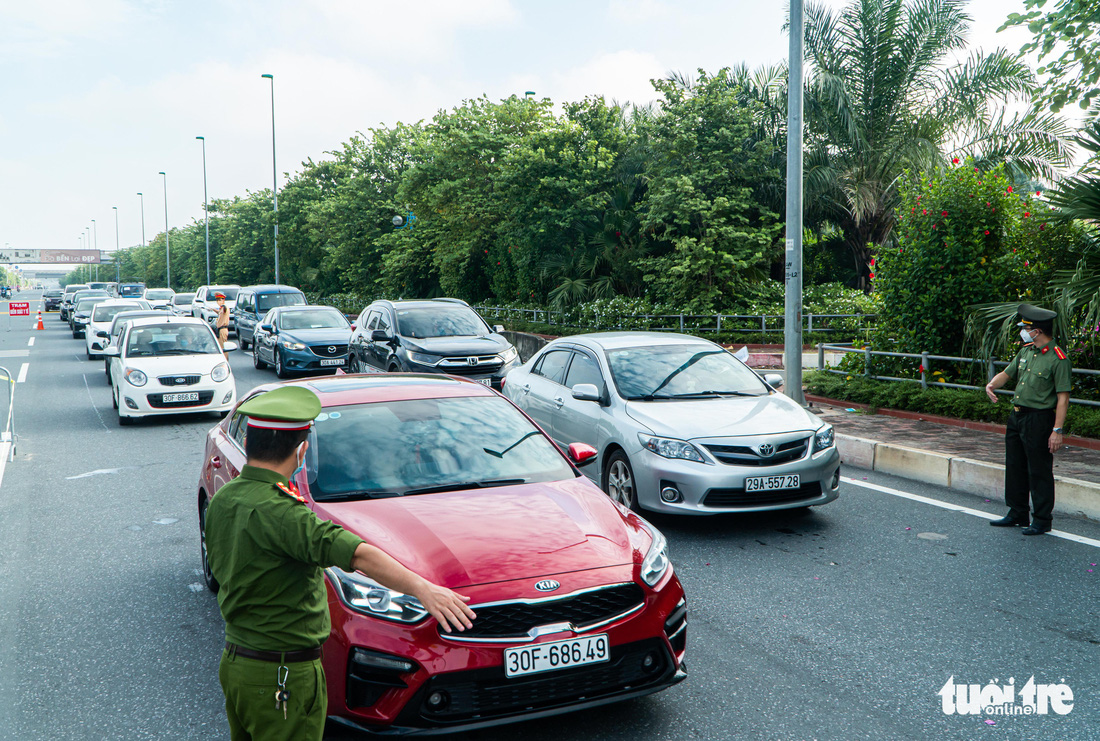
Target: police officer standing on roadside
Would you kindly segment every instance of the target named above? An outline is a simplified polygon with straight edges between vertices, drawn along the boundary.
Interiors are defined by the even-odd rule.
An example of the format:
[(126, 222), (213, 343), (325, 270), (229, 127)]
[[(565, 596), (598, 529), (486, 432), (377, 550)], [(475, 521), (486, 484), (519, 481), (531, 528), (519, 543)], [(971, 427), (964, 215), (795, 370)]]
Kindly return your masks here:
[(335, 524), (317, 518), (291, 481), (304, 464), (310, 426), (322, 407), (317, 395), (301, 386), (283, 386), (244, 402), (236, 412), (247, 416), (246, 463), (238, 477), (224, 485), (211, 500), (204, 523), (208, 565), (217, 584), (219, 608), (226, 623), (226, 642), (219, 669), (232, 741), (321, 740), (327, 713), (327, 692), (321, 660), (322, 645), (330, 634), (330, 618), (322, 569), (331, 566), (363, 572), (382, 585), (416, 597), (446, 632), (469, 628), (474, 617), (466, 598), (420, 577), (377, 548)]
[[(1021, 531), (1025, 536), (1050, 532), (1055, 495), (1053, 455), (1063, 443), (1062, 430), (1068, 408), (1071, 386), (1071, 362), (1064, 351), (1053, 343), (1053, 323), (1057, 313), (1022, 303), (1018, 308), (1020, 335), (1025, 345), (1010, 364), (987, 384), (986, 392), (992, 402), (997, 403), (995, 391), (1011, 380), (1016, 382), (1012, 411), (1006, 425), (1005, 501), (1010, 511), (1004, 518), (991, 521), (991, 525), (1000, 527), (1027, 526)], [(1031, 516), (1029, 525), (1029, 493), (1031, 502)]]

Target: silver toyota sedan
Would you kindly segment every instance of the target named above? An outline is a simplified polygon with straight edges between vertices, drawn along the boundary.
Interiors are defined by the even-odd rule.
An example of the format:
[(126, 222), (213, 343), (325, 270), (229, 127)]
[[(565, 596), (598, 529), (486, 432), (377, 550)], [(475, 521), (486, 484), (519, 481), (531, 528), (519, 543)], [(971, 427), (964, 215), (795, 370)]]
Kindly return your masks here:
[(828, 503), (838, 497), (840, 459), (832, 427), (778, 391), (779, 376), (763, 378), (717, 344), (687, 335), (645, 332), (616, 332), (579, 335), (554, 340), (506, 376), (503, 393), (533, 418), (563, 449), (575, 442), (591, 444), (600, 453), (596, 464), (583, 470), (614, 499), (631, 508), (670, 513), (707, 514), (798, 508)]

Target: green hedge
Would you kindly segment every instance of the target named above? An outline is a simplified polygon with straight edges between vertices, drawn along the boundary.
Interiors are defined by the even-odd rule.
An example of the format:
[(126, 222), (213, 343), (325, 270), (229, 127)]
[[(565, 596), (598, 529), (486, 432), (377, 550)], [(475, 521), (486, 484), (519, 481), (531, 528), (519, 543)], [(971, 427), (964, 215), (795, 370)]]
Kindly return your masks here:
[[(813, 372), (805, 377), (804, 383), (807, 393), (845, 401), (869, 405), (873, 408), (888, 408), (976, 421), (1004, 424), (1011, 409), (1008, 396), (995, 404), (991, 403), (982, 391), (938, 388), (922, 389), (919, 384), (870, 380), (857, 376), (845, 376), (824, 372)], [(1100, 439), (1100, 409), (1071, 405), (1068, 411), (1065, 426), (1066, 434)]]

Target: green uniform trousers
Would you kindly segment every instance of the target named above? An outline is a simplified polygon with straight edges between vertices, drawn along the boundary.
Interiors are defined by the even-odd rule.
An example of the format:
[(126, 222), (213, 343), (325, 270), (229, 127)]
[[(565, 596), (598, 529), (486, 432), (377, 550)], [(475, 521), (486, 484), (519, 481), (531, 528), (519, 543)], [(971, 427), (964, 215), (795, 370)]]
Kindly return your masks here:
[(278, 686), (279, 664), (230, 655), (228, 651), (223, 651), (219, 669), (219, 678), (226, 700), (226, 708), (232, 741), (320, 741), (323, 736), (327, 712), (327, 691), (321, 660), (287, 663), (288, 673), (285, 686), (290, 693), (285, 720), (282, 708), (276, 708), (275, 693)]

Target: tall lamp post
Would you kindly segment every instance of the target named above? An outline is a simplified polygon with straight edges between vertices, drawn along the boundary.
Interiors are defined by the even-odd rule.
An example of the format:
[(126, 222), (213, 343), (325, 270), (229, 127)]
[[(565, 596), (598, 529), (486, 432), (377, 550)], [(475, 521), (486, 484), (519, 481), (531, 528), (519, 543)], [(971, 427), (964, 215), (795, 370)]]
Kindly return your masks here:
[(116, 283), (120, 281), (120, 268), (118, 260), (119, 260), (119, 224), (118, 207), (114, 205), (113, 209), (115, 213), (116, 229), (116, 250), (114, 256), (114, 260), (116, 267)]
[[(85, 249), (89, 251), (92, 247), (91, 228), (89, 225), (85, 230), (86, 239), (85, 244)], [(85, 272), (87, 276), (85, 282), (91, 282), (91, 267), (85, 262)]]
[(802, 387), (802, 287), (803, 173), (803, 59), (804, 25), (803, 0), (790, 0), (789, 38), (787, 143), (785, 273), (786, 280), (784, 338), (785, 394), (801, 405), (806, 405)]
[(269, 74), (262, 74), (262, 78), (270, 79), (271, 83), (272, 134), (272, 147), (273, 155), (272, 159), (273, 169), (273, 195), (274, 217), (274, 251), (275, 273), (275, 283), (280, 284), (280, 269), (278, 245), (278, 228), (277, 185), (277, 176), (275, 138), (275, 119), (274, 98), (273, 75)]
[(166, 245), (166, 288), (170, 288), (170, 252), (169, 233), (168, 216), (167, 201), (166, 174), (163, 170), (158, 173), (162, 175), (164, 194), (165, 227)]
[(98, 270), (98, 264), (99, 256), (96, 223), (96, 219), (91, 219), (93, 238), (93, 248), (96, 252), (95, 269), (95, 280), (99, 281)]
[(207, 178), (205, 144), (205, 140), (204, 136), (197, 136), (196, 139), (202, 141), (204, 195), (205, 240), (206, 254), (206, 283), (210, 284), (211, 280), (210, 273), (210, 252), (209, 229)]
[[(146, 246), (146, 238), (144, 212), (143, 192), (138, 192), (140, 202), (142, 238), (142, 244), (143, 248)], [(148, 255), (147, 251), (143, 249), (145, 256), (143, 271), (143, 282), (147, 284), (148, 282)]]

